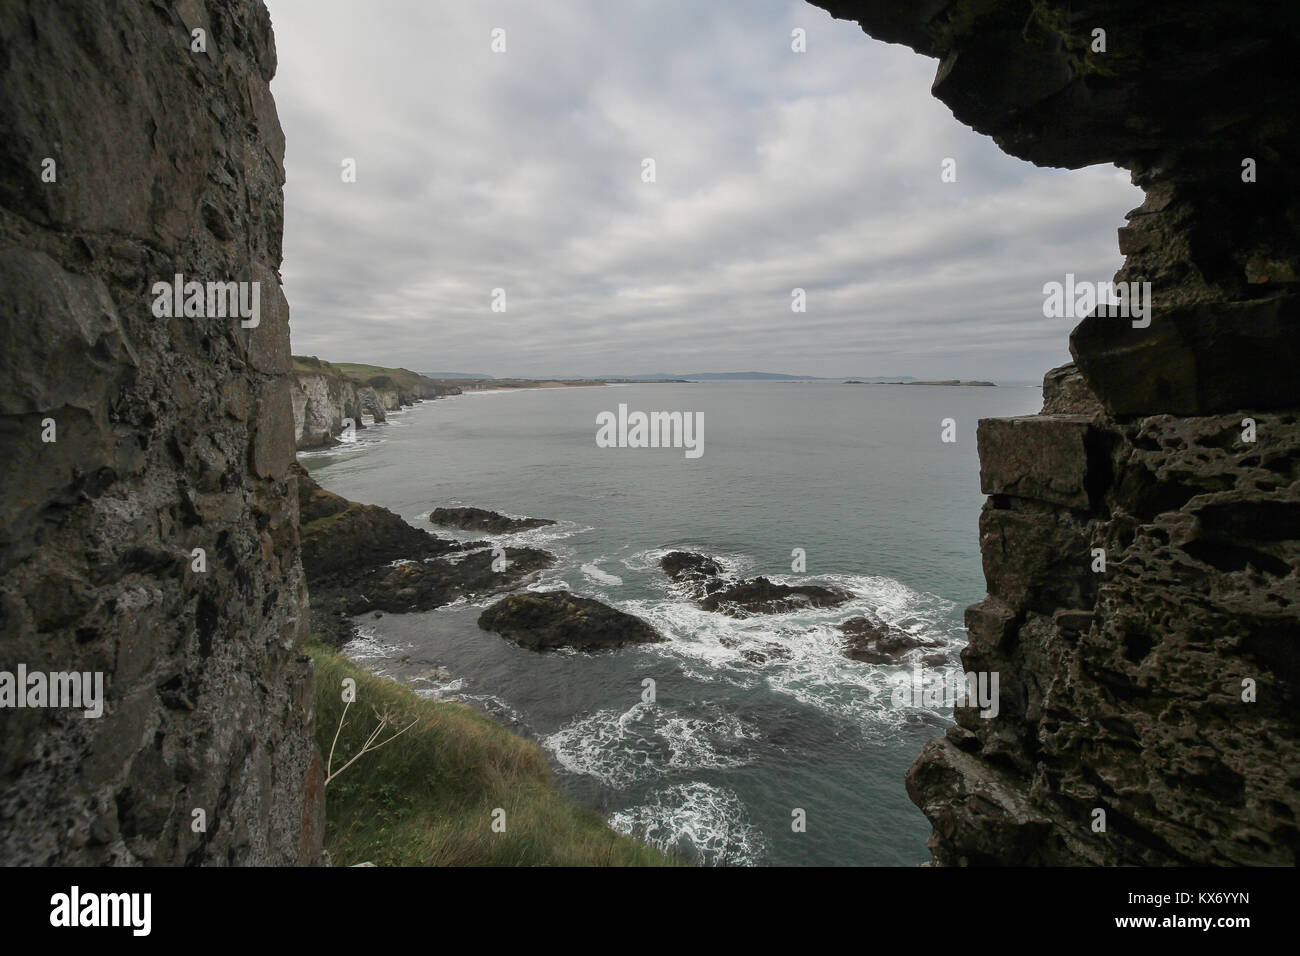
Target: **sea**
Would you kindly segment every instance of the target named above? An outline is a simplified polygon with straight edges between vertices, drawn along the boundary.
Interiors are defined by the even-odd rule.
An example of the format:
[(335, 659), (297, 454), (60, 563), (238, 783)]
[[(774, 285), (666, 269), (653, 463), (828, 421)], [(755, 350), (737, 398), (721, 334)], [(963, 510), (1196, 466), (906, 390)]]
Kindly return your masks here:
[[(557, 564), (522, 587), (531, 590), (570, 589), (646, 619), (667, 641), (596, 653), (527, 650), (475, 625), (495, 596), (421, 613), (364, 615), (346, 654), (379, 674), (406, 681), (421, 695), (473, 705), (542, 745), (558, 787), (622, 831), (704, 865), (912, 866), (927, 861), (928, 821), (906, 796), (903, 776), (924, 745), (951, 724), (951, 708), (898, 702), (897, 685), (915, 679), (919, 650), (896, 665), (863, 664), (844, 657), (838, 623), (865, 613), (930, 642), (924, 674), (960, 672), (963, 608), (985, 596), (976, 525), (982, 503), (975, 431), (979, 419), (1035, 413), (1042, 403), (1039, 387), (1011, 384), (988, 387), (745, 381), (616, 385), (474, 392), (419, 404), (358, 433), (357, 442), (299, 456), (322, 486), (356, 501), (386, 506), (416, 526), (454, 537), (549, 550)], [(732, 575), (844, 588), (854, 596), (848, 605), (741, 619), (703, 610), (665, 578), (658, 559), (679, 548), (714, 556)], [(703, 422), (701, 455), (681, 448), (600, 447), (597, 418), (616, 414), (683, 411)], [(557, 521), (553, 526), (498, 537), (434, 527), (428, 517), (436, 507), (471, 506)]]

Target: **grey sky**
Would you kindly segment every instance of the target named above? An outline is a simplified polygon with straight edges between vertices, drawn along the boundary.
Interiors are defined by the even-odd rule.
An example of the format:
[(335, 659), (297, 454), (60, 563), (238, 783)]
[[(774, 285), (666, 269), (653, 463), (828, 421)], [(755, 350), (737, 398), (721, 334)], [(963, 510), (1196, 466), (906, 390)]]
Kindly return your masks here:
[[(800, 0), (473, 0), (269, 0), (280, 62), (272, 87), (288, 142), (283, 280), (292, 308), (293, 350), (331, 360), (507, 375), (587, 375), (755, 369), (827, 376), (882, 375), (1038, 380), (1045, 369), (1068, 360), (1067, 335), (1075, 320), (1042, 318), (1042, 285), (1072, 271), (1081, 279), (1109, 279), (1121, 263), (1115, 230), (1142, 198), (1124, 171), (1108, 166), (1076, 171), (1043, 170), (1002, 154), (991, 141), (961, 126), (929, 92), (936, 62), (876, 40)], [(791, 313), (793, 287), (807, 289), (807, 313)], [(340, 181), (343, 158), (356, 158), (357, 182)], [(940, 182), (945, 157), (957, 160), (957, 183)], [(795, 26), (807, 31), (807, 53), (790, 51)], [(492, 289), (506, 289), (507, 312), (490, 311)], [(506, 30), (506, 53), (489, 49), (494, 27)], [(656, 162), (657, 183), (640, 179), (645, 157)]]

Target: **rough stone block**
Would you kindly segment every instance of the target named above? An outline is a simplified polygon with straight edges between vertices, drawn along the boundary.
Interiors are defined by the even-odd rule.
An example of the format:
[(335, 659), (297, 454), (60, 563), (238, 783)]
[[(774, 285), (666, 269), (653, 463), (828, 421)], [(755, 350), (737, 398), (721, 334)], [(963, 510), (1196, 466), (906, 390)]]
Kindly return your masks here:
[(1015, 510), (994, 508), (986, 505), (980, 516), (980, 543), (988, 591), (1016, 611), (1027, 609), (1050, 613), (1059, 607), (1087, 609), (1092, 606), (1097, 584), (1091, 571), (1090, 542), (1086, 528), (1067, 514), (1045, 510)]
[(978, 423), (977, 438), (981, 469), (981, 489), (986, 494), (1024, 498), (1081, 510), (1087, 509), (1090, 503), (1086, 485), (1088, 474), (1087, 434), (1090, 420), (1087, 416), (1041, 415), (1002, 419), (983, 419)]
[(1193, 305), (1170, 309), (1155, 309), (1148, 328), (1134, 328), (1130, 319), (1093, 316), (1084, 319), (1071, 334), (1070, 351), (1092, 389), (1113, 416), (1145, 416), (1159, 414), (1206, 415), (1243, 409), (1265, 410), (1300, 406), (1300, 375), (1296, 375), (1296, 356), (1300, 354), (1300, 295), (1229, 303)]

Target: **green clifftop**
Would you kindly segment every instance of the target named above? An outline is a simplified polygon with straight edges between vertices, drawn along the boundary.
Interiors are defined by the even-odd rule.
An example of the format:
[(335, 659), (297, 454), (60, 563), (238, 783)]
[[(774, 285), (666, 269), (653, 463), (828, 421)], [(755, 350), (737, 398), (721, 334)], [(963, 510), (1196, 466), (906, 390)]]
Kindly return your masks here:
[[(326, 794), (326, 847), (335, 866), (369, 862), (384, 866), (423, 866), (446, 865), (661, 866), (671, 863), (663, 854), (609, 828), (598, 813), (577, 807), (554, 788), (541, 748), (464, 705), (424, 700), (401, 684), (371, 675), (337, 652), (315, 642), (307, 647), (316, 664), (316, 723), (318, 744), (326, 758), (334, 748), (333, 767), (336, 771), (356, 755), (378, 722), (374, 710), (394, 714), (395, 730), (411, 724), (410, 730), (380, 749), (366, 753), (331, 783)], [(336, 744), (333, 739), (344, 709), (341, 689), (348, 678), (356, 681), (356, 704), (350, 708)]]

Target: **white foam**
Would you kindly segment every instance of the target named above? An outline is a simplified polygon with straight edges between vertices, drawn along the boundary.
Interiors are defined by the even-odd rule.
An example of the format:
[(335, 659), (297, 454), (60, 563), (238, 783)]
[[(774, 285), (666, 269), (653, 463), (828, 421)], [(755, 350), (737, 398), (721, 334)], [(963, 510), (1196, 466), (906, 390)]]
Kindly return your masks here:
[(707, 865), (757, 865), (766, 854), (766, 846), (762, 833), (749, 822), (747, 809), (735, 791), (698, 781), (676, 784), (652, 793), (642, 805), (613, 813), (608, 820), (612, 828), (669, 852), (677, 851), (687, 856), (694, 854)]
[(639, 702), (625, 712), (609, 709), (585, 715), (540, 740), (543, 746), (553, 753), (558, 763), (570, 772), (590, 776), (613, 788), (622, 789), (640, 781), (685, 770), (712, 769), (732, 769), (748, 765), (754, 759), (748, 743), (758, 740), (758, 733), (736, 717), (711, 704), (697, 707), (705, 713), (685, 715), (656, 704)]
[[(748, 688), (764, 682), (770, 689), (856, 726), (865, 738), (882, 739), (892, 736), (902, 726), (928, 719), (926, 715), (893, 706), (893, 678), (910, 672), (911, 663), (925, 655), (946, 654), (949, 663), (934, 668), (942, 671), (955, 666), (956, 655), (965, 635), (953, 618), (954, 604), (935, 595), (919, 592), (891, 578), (863, 575), (769, 576), (775, 583), (837, 586), (855, 595), (852, 600), (835, 608), (802, 608), (785, 613), (737, 618), (704, 610), (688, 599), (622, 601), (619, 608), (645, 619), (670, 641), (644, 646), (644, 651), (672, 658), (690, 678)], [(875, 665), (848, 659), (843, 653), (844, 634), (835, 626), (850, 617), (871, 614), (891, 627), (933, 643), (901, 655), (899, 665)]]
[[(520, 548), (528, 547), (555, 551), (557, 558), (566, 557), (574, 560), (574, 552), (560, 543), (571, 537), (592, 531), (592, 527), (569, 521), (560, 521), (555, 524), (510, 533), (496, 534), (432, 524), (428, 525), (438, 536), (462, 542), (484, 542), (491, 546), (513, 547)], [(427, 523), (431, 512), (424, 512), (416, 516), (418, 522)]]
[(344, 655), (357, 663), (364, 664), (375, 661), (387, 661), (402, 650), (411, 650), (411, 646), (384, 642), (380, 640), (374, 627), (358, 625), (356, 636), (342, 646), (341, 650)]
[[(631, 571), (654, 571), (662, 575), (660, 564), (663, 557), (671, 553), (681, 551), (702, 555), (712, 559), (722, 568), (725, 576), (734, 577), (742, 577), (748, 574), (755, 566), (753, 559), (744, 553), (718, 551), (708, 547), (692, 545), (669, 547), (659, 547), (643, 550), (623, 559), (623, 563)], [(669, 590), (673, 582), (664, 580)]]
[(612, 585), (623, 585), (623, 579), (617, 576), (604, 571), (593, 563), (582, 564), (581, 571), (591, 580), (601, 584)]
[(300, 459), (307, 459), (330, 458), (346, 454), (358, 453), (378, 444), (383, 443), (386, 439), (377, 435), (367, 434), (377, 426), (368, 426), (364, 432), (359, 432), (353, 440), (340, 440), (340, 444), (318, 448), (299, 450), (296, 455)]
[(411, 679), (410, 683), (414, 692), (420, 697), (436, 700), (441, 700), (458, 693), (465, 687), (464, 678), (454, 678), (448, 681), (442, 682), (429, 678), (416, 677)]
[(551, 578), (547, 578), (543, 576), (527, 585), (526, 590), (533, 593), (545, 593), (554, 591), (571, 590), (569, 583), (562, 578), (555, 577)]
[(376, 676), (401, 681), (398, 677), (391, 674), (388, 668), (399, 660), (405, 653), (414, 649), (414, 645), (407, 643), (389, 643), (379, 639), (375, 627), (357, 625), (357, 636), (343, 645), (340, 651), (348, 658)]

